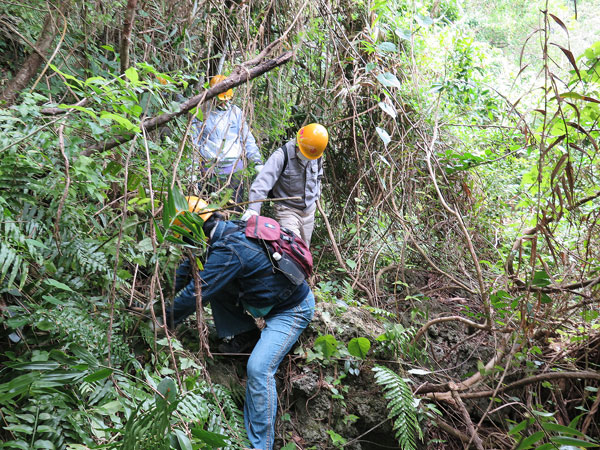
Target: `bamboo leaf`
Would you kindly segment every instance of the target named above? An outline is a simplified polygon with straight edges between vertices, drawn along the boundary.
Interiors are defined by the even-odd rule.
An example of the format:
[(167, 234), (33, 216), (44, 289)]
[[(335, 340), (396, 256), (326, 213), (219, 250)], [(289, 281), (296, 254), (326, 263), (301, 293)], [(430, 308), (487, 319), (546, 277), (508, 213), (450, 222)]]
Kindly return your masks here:
[(539, 431), (522, 440), (521, 442), (515, 450), (523, 450), (527, 449), (532, 448), (533, 445), (544, 437), (545, 433), (543, 431)]
[(578, 67), (577, 66), (575, 58), (573, 55), (571, 51), (557, 44), (551, 43), (551, 45), (553, 45), (559, 48), (565, 55), (574, 69), (579, 79), (581, 80), (581, 75)]
[(83, 380), (90, 383), (104, 379), (110, 376), (113, 372), (113, 370), (108, 368), (103, 368), (85, 377)]

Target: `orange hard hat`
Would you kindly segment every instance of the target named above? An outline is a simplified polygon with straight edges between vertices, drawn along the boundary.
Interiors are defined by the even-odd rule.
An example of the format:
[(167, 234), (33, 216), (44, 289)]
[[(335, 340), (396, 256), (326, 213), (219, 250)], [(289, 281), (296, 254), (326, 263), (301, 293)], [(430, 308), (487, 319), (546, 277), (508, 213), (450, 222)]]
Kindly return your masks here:
[[(221, 82), (226, 79), (226, 77), (222, 75), (216, 75), (211, 78), (211, 79), (209, 83), (210, 88), (214, 87), (215, 86)], [(233, 96), (233, 91), (232, 89), (228, 89), (228, 90), (222, 93), (218, 94), (218, 96), (219, 100), (226, 101), (230, 100)]]
[(297, 134), (297, 144), (302, 154), (307, 158), (311, 160), (317, 159), (321, 157), (328, 143), (328, 133), (325, 127), (316, 123), (312, 123), (301, 128)]
[[(208, 205), (204, 200), (198, 197), (194, 196), (187, 196), (186, 198), (188, 202), (188, 211), (192, 213), (198, 214), (202, 219), (205, 223), (209, 219), (212, 214), (212, 210), (205, 210)], [(180, 219), (175, 219), (173, 223), (175, 225), (182, 226)], [(176, 215), (184, 214), (184, 211), (182, 210), (176, 210)]]

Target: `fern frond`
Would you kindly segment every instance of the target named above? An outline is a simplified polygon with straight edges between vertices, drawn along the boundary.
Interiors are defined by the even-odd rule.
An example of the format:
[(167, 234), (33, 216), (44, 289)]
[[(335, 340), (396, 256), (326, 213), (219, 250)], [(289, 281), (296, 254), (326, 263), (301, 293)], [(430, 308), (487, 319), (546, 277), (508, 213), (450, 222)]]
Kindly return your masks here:
[(233, 450), (238, 448), (238, 443), (245, 441), (245, 430), (243, 417), (243, 413), (234, 402), (232, 397), (228, 390), (219, 385), (209, 385), (203, 382), (200, 385), (194, 392), (187, 393), (181, 401), (178, 407), (179, 413), (188, 420), (198, 422), (208, 431), (223, 434), (230, 437), (229, 445), (224, 448), (224, 450)]
[(375, 379), (378, 385), (381, 386), (384, 392), (384, 397), (388, 402), (389, 417), (393, 420), (393, 428), (396, 432), (395, 436), (399, 444), (403, 450), (416, 450), (416, 434), (422, 439), (422, 433), (417, 418), (417, 414), (416, 403), (410, 388), (403, 378), (388, 368), (381, 366), (377, 366), (372, 369), (375, 373)]

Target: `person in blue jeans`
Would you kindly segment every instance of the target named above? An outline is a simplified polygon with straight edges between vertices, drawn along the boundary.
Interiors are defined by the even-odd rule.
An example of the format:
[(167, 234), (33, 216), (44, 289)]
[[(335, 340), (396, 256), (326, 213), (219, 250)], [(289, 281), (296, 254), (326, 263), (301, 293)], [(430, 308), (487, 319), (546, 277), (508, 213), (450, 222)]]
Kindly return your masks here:
[[(275, 272), (268, 256), (260, 242), (246, 237), (236, 222), (225, 221), (220, 213), (213, 213), (205, 222), (203, 228), (210, 244), (204, 268), (200, 273), (202, 281), (202, 298), (204, 304), (210, 303), (218, 336), (222, 338), (233, 336), (235, 341), (242, 343), (254, 343), (254, 338), (259, 337), (247, 363), (247, 378), (244, 417), (248, 438), (254, 449), (272, 450), (274, 442), (274, 430), (277, 408), (277, 398), (275, 374), (280, 364), (311, 320), (314, 312), (314, 296), (306, 281), (296, 287), (281, 272)], [(168, 312), (167, 317), (175, 326), (196, 311), (195, 288), (193, 278), (189, 278), (190, 264), (182, 264), (177, 271), (176, 289), (181, 288)], [(257, 327), (254, 318), (263, 317), (266, 325), (261, 332)]]

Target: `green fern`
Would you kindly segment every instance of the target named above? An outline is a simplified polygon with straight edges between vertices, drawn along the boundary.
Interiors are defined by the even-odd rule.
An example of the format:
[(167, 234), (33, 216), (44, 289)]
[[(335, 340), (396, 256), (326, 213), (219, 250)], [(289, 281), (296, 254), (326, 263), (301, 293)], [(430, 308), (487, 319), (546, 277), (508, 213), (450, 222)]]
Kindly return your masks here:
[(4, 284), (10, 288), (18, 278), (18, 287), (22, 288), (26, 281), (31, 263), (42, 264), (43, 258), (42, 250), (45, 246), (34, 238), (39, 231), (38, 222), (31, 217), (32, 208), (28, 207), (23, 208), (23, 212), (17, 216), (12, 213), (6, 200), (0, 196), (0, 284)]
[(416, 402), (411, 390), (407, 383), (397, 374), (388, 368), (381, 366), (377, 366), (372, 369), (375, 373), (375, 379), (378, 385), (382, 387), (384, 391), (384, 397), (388, 402), (389, 417), (393, 420), (393, 428), (396, 432), (395, 436), (399, 444), (403, 450), (412, 450), (416, 449), (416, 434), (422, 441), (423, 437), (417, 418)]
[(226, 435), (230, 437), (230, 444), (224, 448), (224, 450), (235, 449), (239, 447), (235, 444), (245, 441), (246, 436), (242, 411), (238, 408), (234, 401), (230, 392), (222, 386), (218, 385), (210, 385), (202, 380), (198, 380), (198, 388), (193, 391), (186, 394), (181, 401), (178, 408), (179, 413), (187, 419), (198, 423), (206, 430), (212, 432)]

